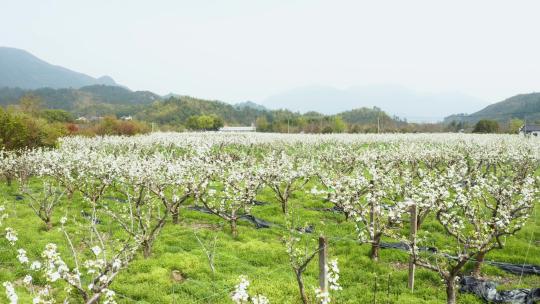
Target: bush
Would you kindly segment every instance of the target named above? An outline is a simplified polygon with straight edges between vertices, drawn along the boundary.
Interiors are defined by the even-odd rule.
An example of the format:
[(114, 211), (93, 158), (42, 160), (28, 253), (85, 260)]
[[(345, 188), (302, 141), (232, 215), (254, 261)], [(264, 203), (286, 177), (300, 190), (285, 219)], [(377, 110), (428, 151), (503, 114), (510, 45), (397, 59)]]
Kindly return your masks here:
[(195, 130), (217, 130), (224, 125), (223, 121), (219, 116), (213, 115), (201, 115), (197, 116), (197, 115), (189, 117), (187, 121), (187, 125), (190, 129)]
[(60, 122), (64, 123), (73, 122), (73, 118), (72, 114), (63, 110), (50, 109), (42, 111), (40, 116), (49, 122)]
[(484, 119), (479, 121), (478, 121), (474, 128), (473, 133), (497, 133), (499, 130), (499, 125), (497, 121)]
[(6, 111), (0, 108), (0, 147), (9, 150), (16, 150), (26, 148), (31, 148), (43, 146), (47, 146), (51, 147), (55, 145), (57, 138), (68, 134), (66, 126), (61, 123), (49, 123), (43, 119), (34, 117), (29, 114), (12, 110)]
[(145, 123), (137, 121), (129, 121), (119, 120), (112, 116), (107, 116), (96, 125), (89, 129), (85, 130), (86, 135), (132, 135), (144, 133), (148, 133), (150, 131), (150, 127)]

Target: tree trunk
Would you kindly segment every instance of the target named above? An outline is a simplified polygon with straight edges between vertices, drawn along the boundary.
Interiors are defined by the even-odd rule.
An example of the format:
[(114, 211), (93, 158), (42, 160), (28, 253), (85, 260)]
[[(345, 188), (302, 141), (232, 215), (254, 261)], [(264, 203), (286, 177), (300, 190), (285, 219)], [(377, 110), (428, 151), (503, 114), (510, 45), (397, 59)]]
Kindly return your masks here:
[(101, 296), (101, 293), (96, 293), (98, 294), (94, 294), (90, 299), (86, 300), (85, 304), (94, 304), (98, 303), (99, 300)]
[(476, 261), (473, 269), (472, 276), (476, 278), (479, 278), (481, 273), (481, 268), (484, 261), (485, 256), (487, 252), (481, 251), (477, 254), (476, 259)]
[(308, 302), (307, 296), (305, 292), (304, 284), (301, 272), (295, 270), (296, 278), (298, 283), (300, 295), (302, 300), (303, 304), (307, 304)]
[(381, 234), (379, 233), (377, 233), (374, 238), (371, 245), (370, 258), (374, 261), (378, 261), (379, 257), (380, 245)]
[(288, 210), (287, 209), (287, 203), (284, 201), (281, 202), (282, 207), (282, 211), (285, 215), (286, 214)]
[(237, 226), (236, 219), (234, 219), (230, 221), (231, 230), (233, 238), (237, 238), (238, 236)]
[(47, 219), (45, 220), (46, 230), (49, 231), (53, 228), (52, 221), (49, 219)]
[(446, 287), (447, 300), (447, 304), (456, 304), (456, 294), (455, 277), (452, 277), (445, 279)]
[(146, 259), (150, 257), (152, 253), (152, 243), (149, 241), (144, 241), (142, 242), (143, 252), (143, 257)]
[(173, 224), (178, 224), (179, 222), (179, 205), (177, 205), (173, 207), (171, 211), (172, 216), (172, 220)]
[(12, 179), (11, 177), (6, 175), (7, 186), (11, 186), (12, 184)]

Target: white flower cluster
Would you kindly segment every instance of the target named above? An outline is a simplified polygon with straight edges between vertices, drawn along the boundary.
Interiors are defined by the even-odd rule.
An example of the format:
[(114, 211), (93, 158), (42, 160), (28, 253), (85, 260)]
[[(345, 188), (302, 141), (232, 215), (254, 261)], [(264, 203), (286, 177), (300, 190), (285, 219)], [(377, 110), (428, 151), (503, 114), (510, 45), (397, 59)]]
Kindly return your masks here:
[(315, 289), (315, 296), (321, 304), (326, 304), (331, 303), (331, 296), (330, 291), (338, 291), (342, 290), (342, 288), (338, 281), (340, 276), (339, 275), (340, 269), (339, 271), (338, 263), (337, 259), (333, 259), (326, 265), (328, 285), (328, 290), (324, 291), (319, 288), (321, 287)]
[(0, 205), (0, 226), (2, 226), (4, 220), (8, 218), (8, 213), (7, 215), (5, 205)]
[[(262, 184), (270, 188), (286, 214), (290, 197), (312, 181), (321, 181), (323, 190), (313, 186), (311, 193), (319, 198), (324, 195), (337, 211), (342, 211), (348, 221), (353, 222), (360, 241), (372, 244), (372, 252), (376, 255), (382, 237), (400, 238), (412, 204), (417, 208), (419, 229), (423, 219), (432, 214), (443, 225), (455, 248), (444, 248), (464, 260), (482, 250), (490, 250), (500, 245), (500, 238), (513, 234), (523, 227), (538, 196), (538, 178), (534, 178), (540, 159), (540, 142), (507, 135), (423, 134), (345, 135), (315, 135), (183, 133), (155, 133), (150, 135), (130, 137), (63, 138), (58, 148), (29, 150), (18, 153), (0, 151), (0, 174), (23, 182), (32, 177), (41, 178), (70, 194), (79, 193), (92, 209), (86, 216), (92, 226), (97, 222), (96, 210), (107, 212), (137, 244), (121, 244), (115, 248), (130, 247), (118, 259), (108, 244), (90, 247), (94, 257), (77, 264), (70, 270), (60, 257), (54, 244), (47, 245), (40, 261), (31, 262), (22, 248), (17, 251), (17, 259), (32, 270), (42, 274), (50, 285), (61, 279), (78, 291), (106, 294), (109, 286), (118, 271), (130, 261), (139, 245), (147, 256), (168, 215), (178, 215), (179, 204), (191, 197), (204, 205), (209, 212), (229, 222), (234, 232), (239, 217), (250, 212)], [(300, 266), (307, 252), (296, 247), (300, 239), (293, 236), (285, 242), (293, 266)], [(17, 232), (8, 226), (5, 230), (5, 238), (13, 247), (18, 240)], [(117, 207), (103, 195), (113, 192), (128, 202)], [(7, 216), (4, 205), (0, 205), (0, 226)], [(329, 270), (337, 281), (339, 274), (336, 263), (336, 271)], [(253, 297), (251, 301), (263, 302), (265, 298)], [(51, 223), (48, 210), (42, 217)], [(61, 217), (62, 230), (68, 218)], [(87, 269), (79, 274), (79, 265)], [(81, 286), (81, 282), (91, 282), (89, 286)], [(98, 239), (100, 234), (91, 232)]]
[(337, 259), (334, 259), (330, 261), (326, 267), (327, 267), (328, 275), (328, 281), (330, 290), (338, 291), (343, 289), (342, 288), (338, 281), (340, 276), (339, 274), (340, 272)]
[(240, 282), (236, 285), (234, 290), (231, 295), (231, 300), (236, 304), (245, 304), (249, 303), (254, 304), (270, 304), (269, 300), (264, 296), (259, 294), (252, 296), (249, 295), (248, 290), (250, 283), (246, 276), (242, 275), (239, 278)]
[(103, 304), (115, 304), (117, 303), (115, 299), (115, 292), (109, 289), (105, 289), (103, 290), (104, 298)]

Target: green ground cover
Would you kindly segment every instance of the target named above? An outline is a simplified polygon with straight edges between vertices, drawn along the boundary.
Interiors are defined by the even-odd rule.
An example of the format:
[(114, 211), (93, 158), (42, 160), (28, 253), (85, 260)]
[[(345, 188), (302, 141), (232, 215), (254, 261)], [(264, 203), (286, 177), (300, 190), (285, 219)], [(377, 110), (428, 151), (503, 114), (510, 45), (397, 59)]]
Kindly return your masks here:
[[(250, 291), (266, 295), (272, 303), (300, 303), (297, 285), (281, 240), (284, 233), (285, 221), (280, 206), (267, 188), (258, 195), (258, 200), (270, 203), (252, 208), (253, 215), (275, 224), (271, 229), (255, 229), (252, 223), (239, 221), (239, 238), (233, 239), (228, 224), (214, 216), (186, 209), (181, 210), (180, 224), (174, 225), (169, 221), (158, 238), (151, 258), (144, 260), (141, 254), (120, 274), (110, 288), (116, 291), (118, 303), (231, 303), (230, 294), (238, 280), (239, 275), (247, 275), (251, 283)], [(315, 250), (317, 236), (322, 233), (329, 238), (329, 257), (338, 259), (341, 271), (340, 280), (343, 290), (335, 294), (334, 303), (443, 303), (446, 299), (444, 284), (436, 273), (418, 268), (416, 276), (416, 286), (414, 294), (407, 289), (407, 253), (397, 250), (382, 250), (380, 262), (372, 262), (367, 255), (371, 247), (356, 243), (354, 227), (341, 214), (311, 210), (315, 208), (330, 208), (331, 204), (304, 191), (294, 194), (290, 201), (294, 209), (297, 226), (308, 224), (315, 226), (315, 233), (303, 235), (306, 242), (311, 242)], [(55, 229), (46, 232), (43, 224), (23, 200), (15, 199), (19, 192), (16, 182), (10, 186), (0, 182), (0, 202), (4, 202), (10, 214), (3, 227), (9, 226), (18, 231), (19, 245), (27, 250), (29, 257), (40, 255), (47, 243), (56, 243), (69, 264), (68, 249), (63, 233)], [(540, 264), (540, 213), (538, 205), (527, 224), (517, 235), (508, 238), (505, 249), (490, 252), (485, 259), (515, 263)], [(540, 276), (516, 276), (487, 265), (483, 269), (484, 276), (500, 283), (500, 289), (540, 287)], [(0, 282), (17, 280), (27, 274), (17, 261), (15, 249), (7, 245), (6, 240), (0, 240)], [(64, 199), (62, 205), (56, 209), (53, 220), (55, 228), (59, 225), (60, 217), (67, 214), (71, 221), (85, 223), (80, 211), (88, 206), (77, 194), (72, 200)], [(436, 240), (435, 245), (444, 245), (452, 241), (443, 232), (442, 228), (434, 219), (428, 219), (421, 229), (430, 231)], [(313, 295), (313, 288), (317, 286), (318, 265), (315, 259), (308, 268), (304, 276), (308, 292)], [(216, 272), (211, 271), (207, 257), (197, 237), (206, 245), (217, 238), (214, 263)], [(103, 217), (100, 226), (114, 235), (120, 233), (120, 229)], [(457, 303), (482, 303), (475, 296), (460, 294)], [(21, 303), (31, 303), (31, 297), (21, 288), (17, 288)], [(31, 187), (39, 187), (40, 181), (34, 180)], [(75, 239), (83, 239), (75, 234), (76, 228), (72, 228)], [(86, 245), (77, 241), (76, 247)], [(0, 303), (7, 300), (2, 295)]]

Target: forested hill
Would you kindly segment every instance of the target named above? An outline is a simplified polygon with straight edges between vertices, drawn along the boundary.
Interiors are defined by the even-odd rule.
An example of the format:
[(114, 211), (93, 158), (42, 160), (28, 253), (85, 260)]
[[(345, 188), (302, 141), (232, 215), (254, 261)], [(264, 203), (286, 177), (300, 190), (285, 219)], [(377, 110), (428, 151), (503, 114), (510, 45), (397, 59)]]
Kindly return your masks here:
[(482, 119), (489, 119), (496, 120), (500, 122), (505, 122), (513, 118), (525, 119), (528, 121), (536, 121), (540, 120), (540, 93), (531, 93), (529, 94), (520, 94), (491, 105), (479, 111), (469, 115), (461, 114), (452, 115), (445, 118), (445, 122), (457, 121), (470, 122), (474, 123)]
[(156, 102), (146, 107), (141, 111), (136, 113), (136, 117), (141, 120), (155, 122), (161, 124), (184, 124), (191, 116), (210, 115), (214, 115), (221, 118), (226, 123), (232, 125), (249, 125), (255, 121), (257, 117), (269, 114), (269, 112), (264, 110), (259, 110), (252, 107), (236, 107), (230, 104), (218, 101), (203, 100), (187, 96), (171, 97), (165, 100)]
[(117, 85), (113, 79), (107, 76), (95, 78), (85, 74), (73, 71), (63, 67), (50, 64), (40, 59), (26, 51), (20, 49), (5, 47), (0, 47), (0, 87), (16, 87), (26, 89), (36, 89), (45, 87), (56, 88), (79, 88), (85, 86), (98, 84), (111, 85)]
[(76, 116), (99, 116), (116, 115), (117, 117), (129, 115), (139, 120), (169, 126), (175, 129), (190, 128), (188, 129), (206, 128), (205, 123), (210, 120), (215, 128), (215, 123), (233, 126), (256, 124), (257, 128), (262, 131), (289, 132), (338, 132), (346, 130), (357, 132), (376, 132), (379, 121), (387, 131), (393, 131), (405, 124), (396, 117), (392, 118), (379, 108), (361, 108), (340, 113), (336, 115), (326, 115), (316, 112), (308, 112), (303, 114), (284, 109), (278, 110), (269, 110), (264, 107), (252, 102), (245, 102), (234, 105), (214, 100), (205, 100), (187, 96), (177, 96), (165, 98), (148, 91), (134, 91), (118, 86), (92, 85), (76, 89), (58, 89), (44, 88), (33, 90), (25, 90), (18, 88), (0, 88), (0, 106), (16, 105), (23, 96), (30, 95), (41, 101), (41, 107), (45, 108), (66, 110)]
[(17, 104), (21, 97), (28, 95), (32, 95), (38, 97), (42, 102), (42, 106), (46, 108), (61, 109), (71, 112), (77, 115), (119, 115), (132, 114), (141, 110), (143, 105), (148, 105), (160, 99), (160, 96), (148, 91), (134, 91), (118, 86), (93, 85), (80, 88), (81, 89), (62, 89), (42, 88), (34, 90), (25, 90), (18, 88), (0, 88), (0, 105), (5, 106), (12, 104)]

